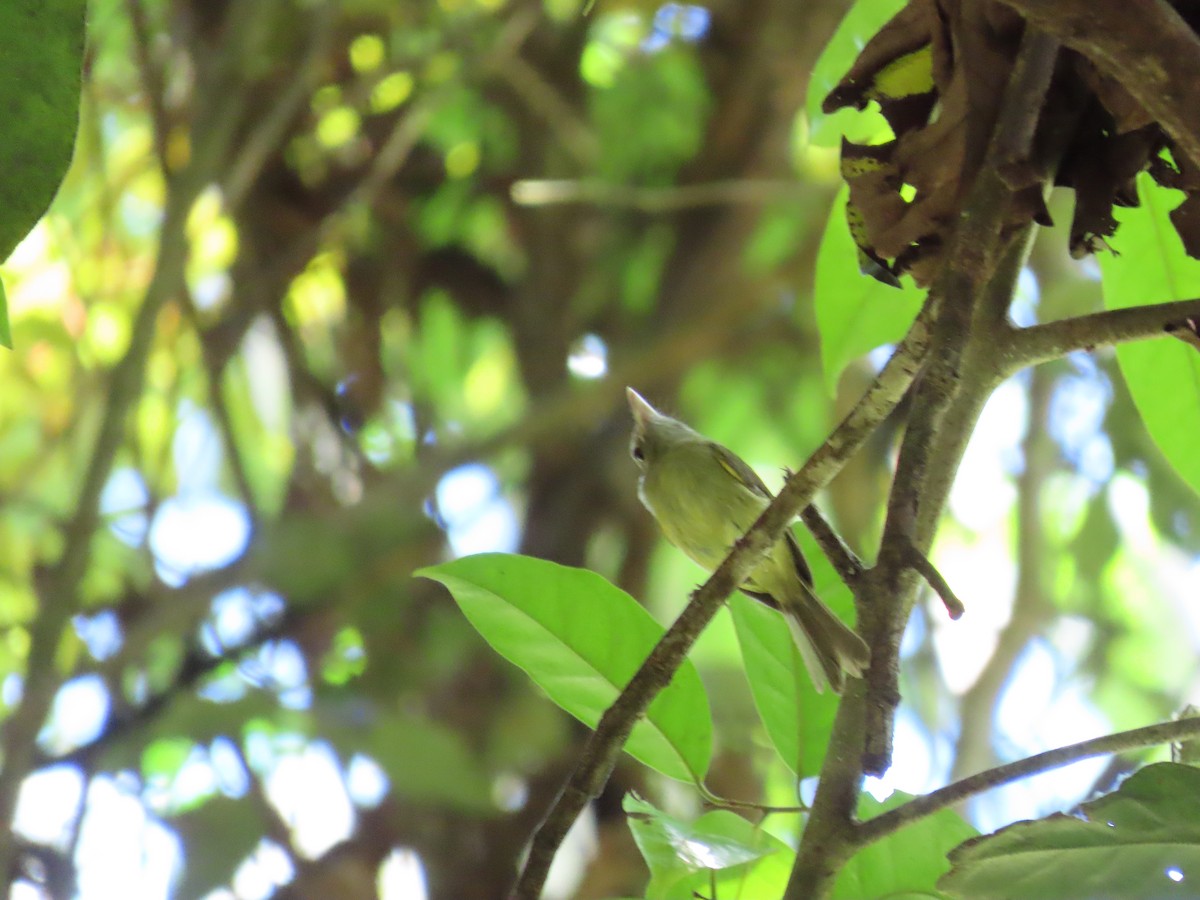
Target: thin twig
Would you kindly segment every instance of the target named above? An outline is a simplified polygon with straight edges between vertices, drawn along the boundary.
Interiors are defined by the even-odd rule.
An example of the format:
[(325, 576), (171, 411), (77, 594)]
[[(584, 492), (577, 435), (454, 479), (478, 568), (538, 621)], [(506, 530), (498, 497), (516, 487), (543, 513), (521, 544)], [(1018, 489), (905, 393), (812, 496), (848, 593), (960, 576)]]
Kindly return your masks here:
[(151, 55), (151, 41), (149, 24), (145, 8), (141, 0), (125, 0), (126, 11), (131, 25), (136, 60), (149, 112), (156, 155), (163, 170), (167, 171), (167, 143), (170, 124), (164, 101), (164, 82), (162, 69), (156, 64)]
[(1047, 751), (973, 775), (917, 798), (857, 826), (855, 838), (860, 846), (874, 842), (911, 823), (987, 790), (1085, 759), (1147, 747), (1200, 735), (1200, 717), (1193, 717), (1111, 734)]
[(909, 545), (906, 552), (909, 565), (921, 575), (942, 601), (951, 619), (956, 620), (960, 618), (965, 611), (965, 607), (948, 583), (926, 555), (913, 545)]
[(809, 504), (801, 513), (802, 520), (844, 583), (853, 590), (856, 584), (861, 578), (864, 572), (864, 566), (858, 557), (840, 537), (814, 504)]
[(327, 57), (334, 32), (332, 25), (336, 4), (326, 3), (314, 15), (310, 33), (314, 35), (303, 57), (295, 66), (285, 88), (273, 97), (263, 117), (241, 142), (239, 152), (229, 163), (220, 184), (223, 200), (227, 210), (236, 209), (245, 199), (263, 168), (281, 145), (295, 118), (319, 84), (322, 64)]
[(666, 213), (699, 207), (738, 204), (767, 204), (811, 194), (812, 186), (796, 181), (761, 179), (724, 180), (667, 187), (644, 187), (591, 180), (551, 179), (515, 181), (509, 192), (515, 204), (531, 207), (570, 204), (585, 204), (609, 208), (627, 208), (650, 214)]

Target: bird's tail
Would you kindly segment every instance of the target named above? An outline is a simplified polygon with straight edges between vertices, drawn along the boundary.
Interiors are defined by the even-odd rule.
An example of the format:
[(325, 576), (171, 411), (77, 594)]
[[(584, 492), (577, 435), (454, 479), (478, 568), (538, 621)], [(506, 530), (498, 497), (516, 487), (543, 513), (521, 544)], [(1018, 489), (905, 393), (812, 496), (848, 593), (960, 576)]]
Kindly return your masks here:
[(841, 694), (846, 675), (860, 678), (870, 664), (870, 651), (865, 641), (814, 595), (807, 585), (803, 585), (804, 596), (778, 598), (789, 628), (816, 688), (820, 693), (827, 684), (837, 693)]

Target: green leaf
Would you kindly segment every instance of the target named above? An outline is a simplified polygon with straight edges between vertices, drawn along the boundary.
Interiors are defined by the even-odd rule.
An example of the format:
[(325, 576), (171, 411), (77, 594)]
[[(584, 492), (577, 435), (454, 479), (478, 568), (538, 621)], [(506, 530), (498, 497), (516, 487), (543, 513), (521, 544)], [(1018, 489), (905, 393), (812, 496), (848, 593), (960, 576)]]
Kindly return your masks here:
[(729, 606), (755, 704), (770, 739), (785, 764), (800, 778), (818, 774), (824, 758), (837, 708), (837, 695), (816, 692), (788, 628), (779, 613), (741, 594), (730, 597)]
[(1200, 867), (1200, 770), (1187, 765), (1160, 763), (1144, 767), (1125, 781), (1117, 791), (1082, 806), (1083, 819), (1058, 813), (1042, 820), (1015, 823), (993, 834), (968, 841), (949, 854), (953, 869), (938, 883), (942, 889), (973, 900), (1020, 897), (1026, 900), (1084, 898), (1163, 898), (1196, 896)]
[[(70, 163), (77, 129), (84, 41), (85, 0), (8, 0), (0, 5), (0, 41), (0, 109), (4, 109), (4, 127), (0, 142), (0, 237), (0, 260), (6, 259), (48, 208)], [(5, 295), (0, 288), (0, 344), (12, 346)]]
[(910, 285), (896, 289), (860, 272), (857, 249), (851, 236), (844, 212), (849, 190), (843, 186), (831, 209), (817, 257), (815, 280), (815, 315), (821, 339), (822, 361), (826, 384), (831, 393), (835, 390), (838, 378), (847, 364), (880, 345), (900, 341), (919, 311), (925, 299), (924, 292)]
[[(764, 894), (747, 894), (745, 880), (750, 874), (750, 864), (789, 849), (783, 842), (729, 810), (714, 810), (690, 823), (668, 815), (635, 795), (626, 795), (623, 805), (633, 836), (653, 876), (645, 895), (652, 900), (694, 897), (697, 890), (709, 891), (715, 882), (718, 887), (740, 887), (742, 891), (719, 890), (717, 896), (759, 896)], [(782, 890), (791, 861), (791, 852), (785, 855), (777, 887)], [(726, 877), (714, 877), (717, 872), (723, 872)]]
[[(418, 570), (415, 575), (438, 581), (448, 588), (470, 622), (500, 654), (527, 672), (554, 702), (593, 729), (664, 632), (661, 626), (634, 599), (595, 573), (513, 554), (481, 554)], [(703, 685), (691, 661), (685, 661), (665, 690), (651, 704), (644, 719), (635, 726), (625, 749), (645, 764), (670, 777), (686, 781), (698, 781), (706, 773), (712, 750), (712, 719)]]
[(877, 110), (860, 112), (844, 108), (829, 116), (820, 109), (824, 98), (841, 80), (869, 39), (905, 5), (906, 0), (858, 0), (846, 14), (822, 52), (809, 79), (806, 110), (810, 125), (809, 139), (812, 144), (820, 146), (838, 146), (844, 132), (855, 143), (873, 143), (885, 135), (890, 135), (890, 129)]
[[(840, 872), (832, 895), (835, 900), (856, 900), (867, 897), (899, 898), (909, 895), (929, 898), (943, 896), (935, 889), (939, 878), (950, 868), (946, 856), (953, 847), (979, 833), (955, 812), (946, 809), (908, 825), (863, 849), (853, 856)], [(911, 795), (896, 791), (882, 804), (863, 794), (859, 804), (859, 817), (865, 821), (912, 799)], [(1017, 893), (1012, 898), (1025, 896)]]
[[(1168, 216), (1175, 195), (1155, 186), (1144, 173), (1138, 178), (1139, 207), (1115, 210), (1120, 225), (1110, 244), (1120, 255), (1101, 254), (1099, 260), (1103, 277), (1104, 302), (1109, 309), (1116, 309), (1200, 296), (1200, 261), (1188, 258)], [(1164, 455), (1194, 491), (1200, 492), (1200, 352), (1181, 341), (1165, 336), (1161, 339), (1120, 345), (1117, 350), (1119, 364), (1147, 430)]]
[[(830, 738), (839, 698), (830, 692), (817, 693), (788, 628), (779, 613), (741, 594), (730, 598), (729, 606), (755, 704), (770, 739), (785, 764), (800, 778), (819, 774)], [(843, 618), (853, 622), (851, 593), (806, 530), (795, 528), (794, 532), (811, 569), (818, 596)]]

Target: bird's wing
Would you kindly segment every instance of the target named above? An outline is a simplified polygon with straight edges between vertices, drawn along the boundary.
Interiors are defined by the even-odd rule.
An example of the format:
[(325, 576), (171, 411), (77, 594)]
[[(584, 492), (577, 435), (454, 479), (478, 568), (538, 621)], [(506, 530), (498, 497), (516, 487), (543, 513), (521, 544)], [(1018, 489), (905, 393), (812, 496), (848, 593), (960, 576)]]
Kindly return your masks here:
[(745, 487), (753, 493), (769, 499), (773, 496), (766, 485), (753, 469), (734, 453), (726, 448), (714, 442), (709, 442), (709, 448), (722, 467)]

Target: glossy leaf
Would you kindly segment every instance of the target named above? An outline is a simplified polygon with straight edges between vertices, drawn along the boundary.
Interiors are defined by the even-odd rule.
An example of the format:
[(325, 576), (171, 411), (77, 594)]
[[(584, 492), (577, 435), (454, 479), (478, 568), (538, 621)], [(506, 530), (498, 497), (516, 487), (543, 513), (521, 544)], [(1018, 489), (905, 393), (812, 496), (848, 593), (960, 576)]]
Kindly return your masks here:
[[(696, 889), (709, 889), (716, 873), (728, 874), (733, 885), (747, 876), (751, 864), (789, 848), (779, 840), (729, 810), (710, 811), (691, 823), (669, 815), (635, 795), (627, 795), (623, 804), (633, 836), (653, 876), (645, 896), (654, 900), (693, 897)], [(790, 864), (791, 853), (786, 857)]]
[[(471, 623), (499, 653), (524, 670), (557, 704), (593, 728), (659, 639), (664, 630), (634, 599), (595, 573), (528, 557), (505, 554), (479, 554), (421, 570), (414, 574), (436, 580), (448, 588)], [(711, 753), (712, 723), (706, 695), (695, 668), (687, 661), (670, 684), (650, 706), (645, 719), (636, 725), (625, 749), (637, 759), (668, 776), (682, 780), (697, 780), (706, 772)]]
[(837, 706), (836, 696), (829, 693), (823, 695), (816, 693), (788, 628), (779, 613), (748, 597), (738, 594), (730, 598), (729, 604), (748, 679), (757, 709), (772, 743), (787, 767), (802, 778), (818, 774), (825, 755)]
[(976, 900), (1022, 897), (1031, 900), (1069, 900), (1073, 898), (1152, 898), (1195, 897), (1200, 868), (1200, 770), (1186, 765), (1162, 763), (1146, 767), (1128, 778), (1117, 791), (1082, 805), (1083, 819), (1058, 813), (1042, 820), (1019, 822), (992, 834), (966, 842), (951, 853), (952, 870), (938, 883), (946, 892)]

